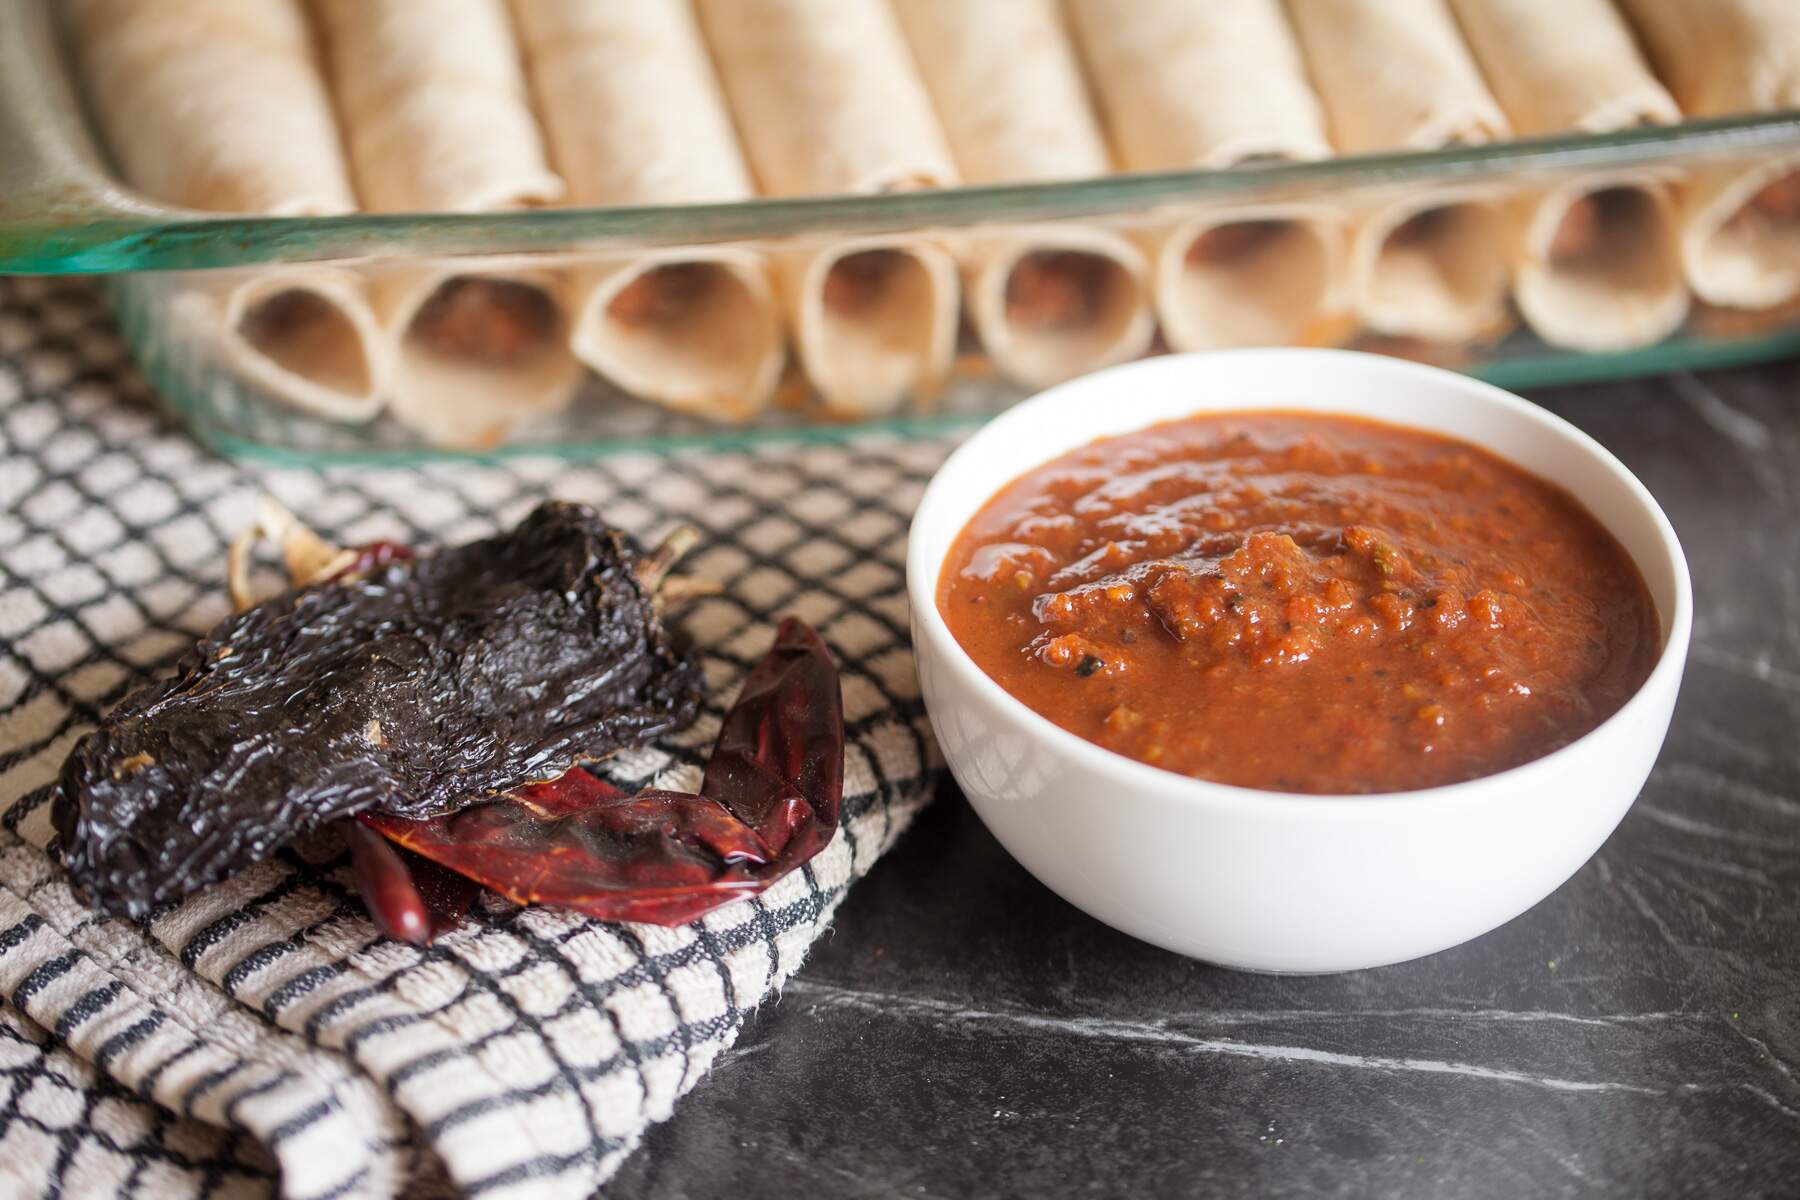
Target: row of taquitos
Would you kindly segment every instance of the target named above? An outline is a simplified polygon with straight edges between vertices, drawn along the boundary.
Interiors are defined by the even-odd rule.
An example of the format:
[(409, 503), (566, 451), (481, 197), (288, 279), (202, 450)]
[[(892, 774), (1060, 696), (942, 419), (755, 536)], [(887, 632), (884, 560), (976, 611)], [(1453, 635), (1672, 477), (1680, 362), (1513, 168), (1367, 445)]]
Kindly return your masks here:
[[(527, 0), (508, 16), (498, 0), (371, 5), (315, 0), (326, 71), (316, 70), (304, 17), (291, 0), (181, 0), (135, 5), (83, 0), (73, 22), (95, 106), (129, 178), (146, 191), (193, 207), (264, 212), (344, 211), (479, 210), (540, 203), (660, 204), (1068, 177), (1348, 151), (1429, 146), (1572, 128), (1595, 130), (1681, 116), (1608, 0), (1545, 6), (1517, 0), (1353, 0), (1136, 1), (1071, 0), (1067, 30), (1054, 0), (987, 6), (947, 0), (634, 3)], [(396, 412), (443, 440), (472, 441), (572, 390), (578, 355), (631, 391), (680, 407), (739, 417), (766, 401), (782, 362), (781, 308), (806, 372), (829, 405), (853, 413), (882, 411), (942, 373), (954, 340), (958, 259), (970, 276), (970, 316), (1001, 369), (1035, 384), (1138, 352), (1150, 337), (1149, 295), (1175, 347), (1309, 340), (1342, 310), (1383, 331), (1459, 341), (1491, 334), (1504, 320), (1509, 274), (1524, 315), (1551, 339), (1592, 349), (1656, 340), (1679, 323), (1688, 303), (1674, 226), (1702, 229), (1701, 209), (1742, 207), (1748, 182), (1690, 186), (1683, 218), (1668, 180), (1631, 176), (1504, 202), (1465, 194), (1411, 198), (1354, 222), (1309, 210), (1215, 214), (1129, 236), (1093, 227), (1035, 227), (946, 249), (906, 239), (773, 257), (710, 249), (548, 273), (529, 265), (460, 265), (380, 272), (372, 292), (344, 273), (253, 281), (224, 301), (233, 346), (292, 398), (358, 416), (390, 396)], [(1718, 282), (1770, 257), (1741, 254), (1721, 273), (1719, 228), (1686, 239), (1688, 276), (1705, 297), (1738, 304)], [(1783, 96), (1719, 96), (1718, 72), (1667, 76), (1690, 113), (1780, 104)], [(349, 358), (320, 351), (322, 329), (364, 342), (363, 371), (331, 370), (309, 396), (291, 378)], [(1632, 0), (1654, 51), (1681, 3)], [(154, 121), (180, 96), (190, 135), (173, 146)], [(1670, 54), (1720, 57), (1678, 28), (1667, 38)], [(349, 158), (334, 167), (333, 94)], [(206, 76), (214, 107), (193, 109), (195, 73)], [(364, 385), (348, 401), (334, 378)]]

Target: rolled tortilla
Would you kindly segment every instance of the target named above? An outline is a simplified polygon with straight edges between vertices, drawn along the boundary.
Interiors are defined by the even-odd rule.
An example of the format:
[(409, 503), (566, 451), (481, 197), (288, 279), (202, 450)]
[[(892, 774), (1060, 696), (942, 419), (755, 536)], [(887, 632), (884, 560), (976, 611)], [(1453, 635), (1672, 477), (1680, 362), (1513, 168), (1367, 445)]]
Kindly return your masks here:
[[(74, 0), (61, 10), (94, 117), (127, 183), (159, 202), (197, 210), (279, 216), (328, 215), (356, 208), (336, 126), (303, 13), (294, 0)], [(186, 309), (211, 316), (223, 360), (278, 398), (307, 411), (342, 421), (366, 420), (377, 413), (385, 353), (365, 288), (352, 274), (327, 269), (285, 268), (213, 278), (193, 274)]]
[(503, 0), (312, 0), (324, 44), (327, 72), (343, 123), (358, 189), (366, 208), (375, 212), (489, 211), (558, 200), (565, 189), (547, 164)]
[(970, 4), (963, 0), (893, 0), (893, 7), (943, 127), (963, 181), (973, 184), (1088, 178), (1110, 171), (1110, 153), (1088, 98), (1076, 56), (1056, 0), (1011, 0), (1003, 4)]
[(1784, 154), (1754, 164), (1704, 169), (1691, 174), (1682, 191), (1680, 250), (1689, 285), (1702, 300), (1714, 305), (1750, 309), (1770, 308), (1800, 296), (1800, 155)]
[(1151, 309), (1151, 271), (1143, 251), (1129, 239), (1101, 227), (1075, 224), (1021, 226), (1016, 232), (999, 231), (971, 241), (963, 258), (971, 319), (989, 357), (1001, 372), (1027, 387), (1044, 387), (1104, 366), (1138, 357), (1148, 349), (1155, 327)]
[[(326, 63), (362, 197), (372, 211), (477, 211), (512, 208), (559, 199), (564, 187), (546, 163), (504, 0), (311, 0), (324, 37)], [(523, 422), (559, 410), (572, 398), (582, 372), (567, 342), (566, 279), (536, 266), (485, 266), (476, 261), (380, 269), (371, 274), (375, 310), (390, 343), (390, 412), (435, 444), (464, 447), (493, 446)]]
[(1350, 236), (1348, 278), (1352, 307), (1364, 325), (1383, 333), (1443, 342), (1475, 341), (1499, 336), (1511, 324), (1506, 302), (1509, 287), (1508, 218), (1501, 200), (1491, 189), (1453, 188), (1416, 195), (1366, 214)]
[[(1297, 45), (1278, 0), (1141, 0), (1124, 9), (1106, 0), (1071, 0), (1068, 9), (1120, 166), (1132, 172), (1227, 167), (1255, 159), (1313, 159), (1330, 154), (1320, 107), (1308, 84)], [(1341, 299), (1342, 236), (1332, 216), (1311, 209), (1223, 209), (1190, 217), (1145, 238), (1154, 267), (1156, 308), (1169, 344), (1182, 350), (1307, 341), (1328, 324)]]
[[(751, 167), (764, 194), (784, 196), (887, 191), (956, 183), (958, 174), (902, 34), (885, 0), (698, 0), (697, 11)], [(958, 303), (956, 269), (945, 251), (925, 243), (873, 238), (817, 250), (786, 251), (775, 258), (776, 284), (804, 369), (828, 409), (847, 416), (888, 414), (911, 394), (926, 395), (947, 375), (954, 352)]]
[(1614, 351), (1655, 344), (1673, 333), (1684, 321), (1690, 306), (1678, 249), (1677, 216), (1667, 179), (1639, 171), (1616, 176), (1584, 177), (1518, 200), (1514, 296), (1527, 322), (1547, 343), (1589, 352)]
[(308, 412), (350, 424), (370, 420), (381, 411), (388, 347), (371, 307), (363, 280), (349, 269), (302, 265), (255, 272), (247, 279), (228, 286), (222, 302), (222, 347), (226, 360), (243, 375)]
[(1800, 108), (1800, 6), (1780, 0), (1620, 0), (1620, 5), (1634, 25), (1655, 68), (1682, 110), (1693, 118)]
[(886, 0), (698, 0), (697, 11), (751, 164), (764, 194), (781, 196), (877, 192), (954, 184), (958, 178), (945, 140)]
[(746, 421), (767, 407), (783, 370), (785, 347), (778, 306), (764, 261), (757, 254), (728, 248), (663, 251), (618, 264), (574, 267), (571, 347), (578, 358), (629, 392), (680, 411), (727, 421)]
[[(1692, 118), (1800, 108), (1800, 6), (1783, 0), (1711, 0), (1704, 4), (1672, 0), (1624, 0), (1622, 5), (1640, 33), (1649, 57), (1683, 111)], [(1703, 301), (1728, 307), (1767, 308), (1800, 295), (1800, 155), (1789, 154), (1699, 169), (1690, 178), (1681, 195), (1681, 255), (1690, 285)]]
[(392, 354), (374, 312), (366, 281), (350, 270), (295, 265), (250, 272), (232, 272), (223, 296), (199, 274), (190, 277), (195, 288), (209, 292), (221, 318), (218, 341), (223, 361), (285, 403), (328, 420), (357, 423), (373, 419), (384, 407)]
[(394, 416), (436, 445), (474, 449), (496, 446), (527, 423), (563, 409), (579, 384), (582, 369), (568, 349), (565, 282), (558, 273), (525, 262), (499, 261), (387, 267), (372, 272), (371, 283), (377, 314), (392, 346), (390, 408)]
[[(1344, 154), (1434, 149), (1453, 144), (1478, 144), (1508, 136), (1508, 126), (1443, 0), (1292, 0), (1289, 7), (1338, 150)], [(1473, 189), (1460, 188), (1410, 197), (1366, 215), (1351, 238), (1349, 283), (1352, 302), (1362, 321), (1381, 332), (1449, 341), (1473, 340), (1498, 333), (1507, 323), (1506, 221), (1495, 197)]]
[(1454, 144), (1478, 144), (1507, 137), (1508, 124), (1464, 41), (1444, 0), (1290, 0), (1289, 9), (1313, 80), (1323, 102), (1333, 142), (1340, 153), (1355, 154), (1397, 150), (1431, 150)]
[[(1515, 300), (1526, 320), (1547, 343), (1588, 351), (1619, 350), (1658, 342), (1678, 328), (1689, 308), (1667, 178), (1640, 172), (1578, 180), (1518, 197), (1509, 204), (1517, 227), (1512, 264)], [(1536, 0), (1451, 0), (1469, 44), (1516, 134), (1530, 136), (1576, 131), (1602, 133), (1638, 125), (1679, 121), (1680, 109), (1644, 61), (1625, 22), (1609, 0), (1559, 0), (1553, 7)]]
[(1119, 165), (1127, 171), (1155, 171), (1230, 166), (1257, 158), (1312, 159), (1329, 155), (1319, 104), (1307, 82), (1298, 49), (1279, 0), (1138, 0), (1125, 8), (1109, 0), (1069, 0), (1068, 9)]
[[(1056, 0), (1016, 0), (1007, 4), (970, 4), (962, 0), (896, 0), (894, 5), (965, 182), (977, 184), (1092, 178), (1110, 171), (1110, 154), (1090, 105)], [(979, 236), (964, 254), (970, 316), (988, 355), (1002, 372), (1027, 386), (1042, 387), (1145, 352), (1153, 335), (1148, 264), (1132, 241), (1097, 226), (1027, 225)]]
[(1672, 96), (1650, 70), (1612, 0), (1557, 0), (1553, 5), (1537, 0), (1450, 0), (1466, 40), (1514, 134), (1525, 137), (1569, 132), (1606, 133), (1642, 124), (1678, 122), (1682, 116)]
[(873, 238), (851, 241), (823, 251), (794, 251), (774, 257), (778, 290), (808, 376), (828, 410), (849, 418), (891, 414), (910, 397), (929, 398), (948, 373), (955, 349), (958, 297), (956, 268), (949, 254), (929, 243)]
[[(744, 201), (755, 191), (688, 0), (515, 0), (513, 11), (554, 163), (568, 185), (568, 202), (586, 207)], [(785, 350), (776, 303), (761, 259), (747, 252), (696, 247), (571, 269), (572, 347), (578, 358), (632, 393), (684, 411), (743, 420), (766, 407), (781, 373)]]
[(1174, 349), (1188, 351), (1262, 345), (1310, 345), (1335, 341), (1342, 329), (1342, 274), (1345, 246), (1343, 227), (1332, 215), (1312, 208), (1286, 206), (1211, 213), (1185, 221), (1157, 242), (1156, 299), (1166, 340)]
[(129, 184), (162, 203), (214, 212), (283, 216), (344, 213), (356, 207), (330, 103), (298, 0), (71, 0), (61, 9), (87, 97), (105, 142)]

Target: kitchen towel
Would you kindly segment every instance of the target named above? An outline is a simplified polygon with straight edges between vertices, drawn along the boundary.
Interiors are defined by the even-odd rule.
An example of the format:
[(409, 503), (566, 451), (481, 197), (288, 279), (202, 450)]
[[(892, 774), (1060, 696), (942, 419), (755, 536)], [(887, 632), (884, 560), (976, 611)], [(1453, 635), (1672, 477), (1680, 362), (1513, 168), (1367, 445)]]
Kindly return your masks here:
[[(747, 1016), (797, 968), (850, 885), (891, 845), (929, 794), (938, 771), (909, 652), (903, 557), (910, 510), (950, 442), (867, 437), (829, 445), (565, 462), (541, 456), (396, 468), (261, 468), (214, 458), (179, 431), (128, 363), (96, 289), (85, 283), (0, 279), (0, 1194), (370, 1197), (460, 1192), (483, 1197), (587, 1197), (733, 1041)], [(643, 539), (690, 521), (705, 537), (680, 569), (723, 585), (678, 617), (703, 652), (709, 704), (692, 729), (605, 765), (617, 785), (694, 787), (723, 710), (785, 613), (799, 614), (822, 632), (841, 664), (848, 736), (843, 827), (828, 849), (763, 895), (674, 930), (609, 922), (487, 898), (457, 932), (424, 949), (381, 938), (365, 915), (338, 846), (304, 846), (137, 923), (100, 918), (77, 902), (51, 854), (50, 799), (62, 758), (101, 713), (225, 615), (224, 549), (266, 492), (342, 544), (390, 538), (424, 548), (470, 539), (513, 523), (546, 495), (588, 502)], [(281, 585), (272, 563), (262, 566), (264, 588)]]

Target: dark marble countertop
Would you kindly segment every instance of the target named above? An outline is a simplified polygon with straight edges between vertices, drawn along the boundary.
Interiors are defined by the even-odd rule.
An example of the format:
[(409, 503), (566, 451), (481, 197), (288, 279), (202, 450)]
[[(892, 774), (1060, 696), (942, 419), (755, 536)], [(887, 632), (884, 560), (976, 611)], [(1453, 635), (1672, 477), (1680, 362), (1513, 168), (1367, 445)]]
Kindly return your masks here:
[(608, 1187), (609, 1197), (690, 1197), (1280, 1194), (1314, 1196), (1800, 1195), (1800, 364), (1568, 389), (1536, 397), (1610, 446), (1661, 500), (1687, 549), (1698, 599), (1692, 654), (1670, 738), (1645, 792), (1604, 848), (1560, 890), (1511, 924), (1461, 947), (1404, 965), (1327, 977), (1259, 977), (1206, 966), (1139, 943), (1088, 918), (1037, 884), (996, 845), (952, 785), (848, 902), (810, 962)]

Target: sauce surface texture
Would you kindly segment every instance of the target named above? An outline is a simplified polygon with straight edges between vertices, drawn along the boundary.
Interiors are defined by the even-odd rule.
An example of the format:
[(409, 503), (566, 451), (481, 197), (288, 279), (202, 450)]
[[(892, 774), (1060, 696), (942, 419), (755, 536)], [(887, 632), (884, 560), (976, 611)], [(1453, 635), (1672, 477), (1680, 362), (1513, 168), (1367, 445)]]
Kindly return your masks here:
[(941, 574), (937, 603), (958, 643), (1007, 691), (1066, 730), (1127, 756), (1197, 778), (1269, 790), (1328, 794), (1410, 790), (1477, 778), (1538, 758), (1586, 733), (1622, 706), (1647, 678), (1661, 646), (1657, 614), (1639, 571), (1619, 543), (1569, 494), (1471, 445), (1436, 435), (1343, 416), (1261, 411), (1200, 415), (1094, 443), (1035, 469), (1000, 490), (956, 538)]

